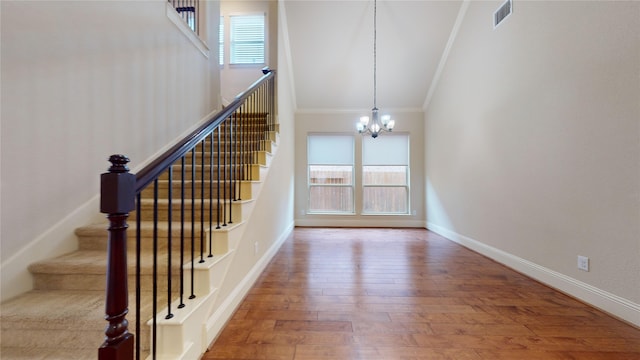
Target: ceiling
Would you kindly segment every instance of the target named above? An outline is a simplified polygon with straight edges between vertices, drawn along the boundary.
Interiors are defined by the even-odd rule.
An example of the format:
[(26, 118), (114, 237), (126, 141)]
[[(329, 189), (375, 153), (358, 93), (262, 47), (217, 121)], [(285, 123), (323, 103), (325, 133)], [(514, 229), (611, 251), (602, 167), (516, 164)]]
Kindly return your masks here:
[[(297, 105), (298, 111), (346, 111), (368, 109), (373, 108), (374, 59), (373, 33), (374, 5), (373, 1), (356, 0), (342, 1), (297, 0), (285, 2), (286, 18)], [(377, 106), (382, 109), (420, 109), (423, 105), (457, 17), (462, 1), (458, 0), (437, 1), (421, 0), (378, 0), (377, 8)]]

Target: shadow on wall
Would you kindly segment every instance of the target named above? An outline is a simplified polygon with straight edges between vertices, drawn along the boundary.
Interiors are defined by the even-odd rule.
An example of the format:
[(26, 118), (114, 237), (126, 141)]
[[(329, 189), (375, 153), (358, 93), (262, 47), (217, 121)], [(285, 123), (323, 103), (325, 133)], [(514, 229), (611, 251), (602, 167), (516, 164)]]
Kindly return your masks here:
[(431, 230), (438, 232), (438, 229), (444, 229), (455, 232), (454, 227), (442, 203), (439, 198), (436, 190), (433, 186), (429, 178), (427, 176), (426, 183), (426, 206), (427, 212), (426, 216), (427, 222), (427, 227)]

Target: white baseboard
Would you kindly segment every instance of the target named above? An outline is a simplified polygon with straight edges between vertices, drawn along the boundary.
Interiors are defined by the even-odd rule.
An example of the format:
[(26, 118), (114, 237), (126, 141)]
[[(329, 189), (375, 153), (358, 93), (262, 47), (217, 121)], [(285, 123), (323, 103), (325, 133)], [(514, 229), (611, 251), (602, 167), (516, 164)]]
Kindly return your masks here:
[(206, 340), (206, 344), (211, 344), (215, 338), (217, 338), (220, 333), (258, 278), (276, 254), (293, 230), (295, 225), (292, 222), (266, 252), (256, 263), (245, 277), (236, 286), (209, 319), (207, 319), (205, 326)]
[(383, 219), (373, 215), (371, 218), (345, 219), (337, 219), (333, 218), (329, 219), (325, 218), (319, 218), (295, 219), (295, 225), (302, 227), (374, 227), (397, 228), (426, 228), (424, 220), (401, 220), (403, 219), (395, 220)]
[(435, 224), (428, 222), (426, 228), (448, 239), (464, 246), (543, 283), (593, 306), (634, 325), (640, 327), (640, 305), (631, 301), (565, 275), (485, 244)]

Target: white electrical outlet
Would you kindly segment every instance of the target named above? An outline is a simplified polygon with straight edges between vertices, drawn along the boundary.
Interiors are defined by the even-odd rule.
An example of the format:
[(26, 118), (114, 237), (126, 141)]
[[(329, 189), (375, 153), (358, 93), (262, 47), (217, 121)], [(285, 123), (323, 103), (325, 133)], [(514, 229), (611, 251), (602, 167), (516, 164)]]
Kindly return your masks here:
[(259, 250), (259, 243), (256, 241), (254, 244), (254, 255), (258, 255), (257, 254)]
[(577, 263), (578, 269), (589, 272), (589, 258), (587, 257), (578, 255), (578, 259)]

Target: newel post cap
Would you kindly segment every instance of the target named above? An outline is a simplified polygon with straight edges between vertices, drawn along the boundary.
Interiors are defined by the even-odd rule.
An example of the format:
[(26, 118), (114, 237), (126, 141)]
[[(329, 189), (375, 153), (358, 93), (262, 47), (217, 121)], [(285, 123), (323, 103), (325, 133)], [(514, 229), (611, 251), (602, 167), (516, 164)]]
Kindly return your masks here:
[(125, 155), (113, 155), (108, 159), (112, 164), (107, 173), (101, 174), (101, 188), (100, 211), (107, 214), (128, 213), (135, 209), (135, 175), (130, 173), (126, 164), (130, 161)]

